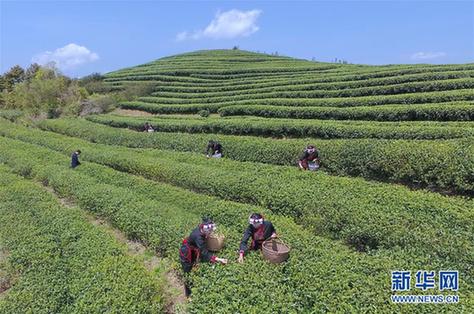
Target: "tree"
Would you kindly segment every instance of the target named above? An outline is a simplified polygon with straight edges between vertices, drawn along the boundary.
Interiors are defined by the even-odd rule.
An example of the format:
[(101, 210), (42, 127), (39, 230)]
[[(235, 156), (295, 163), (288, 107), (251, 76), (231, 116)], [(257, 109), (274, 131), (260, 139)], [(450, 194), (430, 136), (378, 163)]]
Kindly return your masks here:
[(90, 94), (94, 94), (97, 93), (102, 94), (110, 92), (112, 90), (111, 86), (105, 83), (104, 80), (104, 76), (99, 73), (93, 73), (80, 79), (79, 82), (80, 86), (84, 87)]
[(6, 89), (6, 81), (3, 75), (0, 75), (0, 92), (1, 92)]
[(30, 81), (35, 77), (37, 73), (40, 69), (42, 67), (36, 63), (32, 63), (26, 70), (24, 76), (24, 80), (29, 81)]
[(96, 72), (89, 75), (83, 77), (79, 80), (83, 83), (87, 83), (93, 81), (102, 81), (104, 78), (104, 76), (97, 72)]
[(7, 91), (11, 91), (12, 90), (14, 85), (19, 83), (23, 81), (24, 79), (25, 72), (23, 68), (18, 65), (16, 65), (13, 67), (7, 72), (3, 75), (4, 84), (5, 86), (4, 87)]
[(35, 116), (45, 112), (49, 118), (58, 117), (61, 113), (72, 114), (78, 114), (81, 101), (87, 97), (87, 91), (78, 85), (78, 83), (63, 75), (53, 67), (46, 68), (42, 67), (37, 68), (33, 66), (29, 74), (35, 73), (32, 78), (15, 84), (11, 92), (7, 92), (4, 98), (4, 106), (8, 108), (20, 109), (31, 113)]

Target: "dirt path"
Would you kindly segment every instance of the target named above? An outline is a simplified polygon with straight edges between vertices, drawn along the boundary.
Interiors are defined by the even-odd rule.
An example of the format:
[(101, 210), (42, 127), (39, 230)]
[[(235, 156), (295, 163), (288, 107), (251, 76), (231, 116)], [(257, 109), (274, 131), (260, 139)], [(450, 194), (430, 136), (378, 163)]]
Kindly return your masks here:
[(112, 113), (121, 115), (126, 116), (135, 116), (139, 117), (144, 116), (154, 116), (154, 114), (146, 112), (146, 111), (135, 110), (127, 109), (123, 109), (117, 108), (119, 109), (115, 109)]
[[(113, 227), (110, 223), (103, 219), (95, 216), (88, 212), (84, 212), (85, 216), (90, 223), (102, 229), (111, 235), (119, 242), (125, 244), (127, 250), (127, 254), (141, 261), (147, 270), (153, 274), (159, 281), (164, 280), (167, 282), (162, 286), (166, 289), (163, 291), (165, 303), (165, 313), (186, 313), (186, 299), (184, 292), (184, 287), (176, 272), (172, 267), (170, 261), (164, 258), (157, 256), (140, 241), (128, 239), (126, 235), (118, 229)], [(60, 197), (50, 186), (42, 186), (49, 192), (55, 196), (64, 207), (77, 207), (73, 201), (69, 199)]]

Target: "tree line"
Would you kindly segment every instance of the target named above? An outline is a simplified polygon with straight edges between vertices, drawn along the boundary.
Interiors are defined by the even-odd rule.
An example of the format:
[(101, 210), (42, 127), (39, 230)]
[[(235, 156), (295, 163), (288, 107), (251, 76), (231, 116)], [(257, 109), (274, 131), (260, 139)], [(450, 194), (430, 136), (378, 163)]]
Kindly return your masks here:
[(152, 92), (154, 88), (149, 84), (132, 82), (119, 89), (112, 90), (112, 86), (104, 82), (104, 76), (99, 73), (94, 73), (79, 79), (71, 78), (60, 72), (53, 62), (45, 66), (34, 63), (25, 68), (16, 65), (0, 76), (0, 109), (11, 109), (20, 110), (32, 118), (56, 118), (62, 116), (75, 116), (107, 112), (115, 108), (116, 104), (121, 101), (133, 100), (140, 96), (143, 96)]

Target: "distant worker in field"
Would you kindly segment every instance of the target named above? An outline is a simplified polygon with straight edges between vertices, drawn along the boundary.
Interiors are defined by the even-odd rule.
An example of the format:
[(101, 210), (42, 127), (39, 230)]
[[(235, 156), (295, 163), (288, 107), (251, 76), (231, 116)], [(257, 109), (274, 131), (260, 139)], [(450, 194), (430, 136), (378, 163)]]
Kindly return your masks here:
[(150, 132), (148, 133), (154, 132), (154, 129), (152, 125), (147, 122), (146, 122), (143, 127), (142, 131), (145, 132)]
[(206, 151), (206, 154), (209, 159), (211, 157), (216, 158), (221, 158), (223, 155), (222, 149), (222, 145), (218, 142), (213, 140), (210, 140), (208, 143)]
[[(184, 239), (179, 251), (180, 259), (183, 271), (186, 274), (190, 272), (195, 264), (200, 261), (205, 262), (227, 264), (227, 259), (220, 258), (210, 253), (207, 248), (206, 239), (216, 228), (216, 226), (213, 221), (205, 217), (200, 225), (193, 230), (188, 238)], [(190, 296), (191, 292), (189, 278), (185, 278), (185, 292), (186, 296)]]
[(308, 145), (301, 156), (299, 160), (299, 165), (300, 169), (305, 170), (315, 170), (319, 168), (320, 164), (319, 153), (315, 146), (313, 145)]
[[(276, 237), (276, 231), (273, 225), (270, 221), (266, 221), (262, 215), (258, 213), (254, 213), (249, 216), (249, 225), (245, 231), (242, 239), (240, 244), (240, 248), (238, 260), (239, 263), (243, 263), (245, 253), (249, 250), (258, 250), (262, 248), (262, 244), (265, 240)], [(252, 239), (250, 247), (248, 247), (248, 242), (250, 238)]]
[(82, 153), (80, 152), (82, 151), (78, 150), (74, 152), (71, 157), (71, 168), (75, 168), (81, 164), (79, 160), (79, 155)]

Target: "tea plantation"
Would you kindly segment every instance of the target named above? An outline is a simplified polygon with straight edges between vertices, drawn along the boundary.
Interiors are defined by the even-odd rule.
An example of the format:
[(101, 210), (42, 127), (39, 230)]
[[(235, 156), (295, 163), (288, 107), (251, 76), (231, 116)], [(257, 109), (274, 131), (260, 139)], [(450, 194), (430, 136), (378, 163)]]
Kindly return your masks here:
[[(27, 125), (15, 122), (21, 111), (0, 111), (0, 313), (158, 313), (162, 312), (223, 313), (474, 313), (474, 101), (474, 64), (373, 66), (314, 62), (237, 50), (210, 50), (182, 54), (105, 74), (105, 82), (112, 90), (120, 90), (130, 82), (153, 85), (152, 93), (132, 101), (121, 102), (115, 112), (78, 118), (47, 119)], [(177, 248), (204, 216), (212, 217), (226, 238), (226, 247), (217, 255), (230, 260), (227, 265), (200, 264), (192, 273), (192, 297), (183, 303), (177, 301), (181, 292), (171, 292), (170, 273), (182, 278)], [(259, 252), (250, 253), (243, 264), (237, 263), (239, 243), (250, 213), (260, 212), (275, 225), (279, 236), (292, 248), (288, 261), (277, 265), (265, 261)], [(415, 289), (418, 270), (436, 271), (451, 270), (459, 271), (459, 290)], [(458, 304), (397, 304), (390, 301), (392, 295), (459, 295)], [(309, 143), (320, 151), (321, 169), (315, 172), (298, 170), (298, 157)], [(152, 269), (127, 250), (127, 242), (138, 243), (161, 262)], [(411, 291), (392, 291), (392, 271), (412, 271)], [(224, 159), (205, 158), (205, 148), (211, 138), (223, 144)], [(69, 168), (71, 153), (80, 148), (82, 165), (74, 169)], [(154, 133), (140, 132), (146, 121), (154, 127)], [(105, 221), (106, 227), (93, 222), (98, 219)]]

